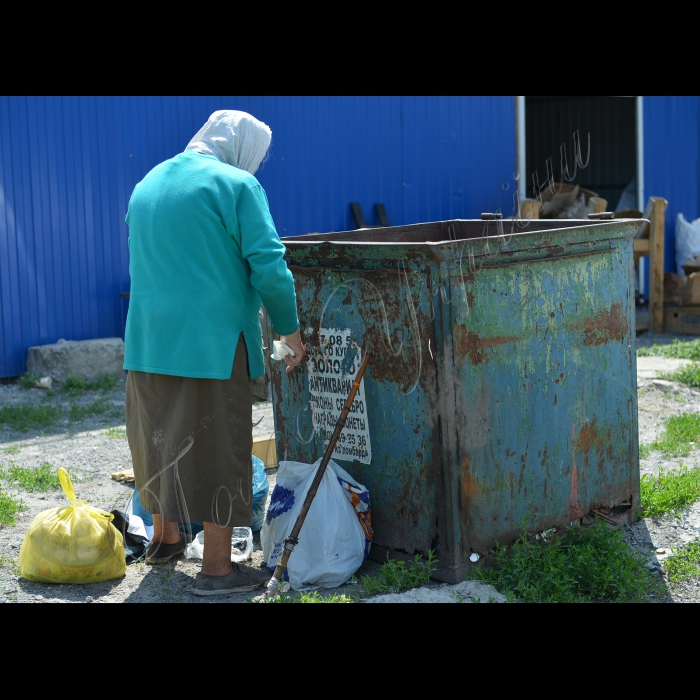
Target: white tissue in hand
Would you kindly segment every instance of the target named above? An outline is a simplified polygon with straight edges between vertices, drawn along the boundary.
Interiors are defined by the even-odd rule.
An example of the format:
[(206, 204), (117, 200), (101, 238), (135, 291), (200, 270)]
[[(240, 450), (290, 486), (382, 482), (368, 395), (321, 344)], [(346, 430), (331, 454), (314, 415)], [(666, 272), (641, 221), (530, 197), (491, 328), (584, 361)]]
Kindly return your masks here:
[(290, 355), (295, 356), (295, 353), (284, 343), (280, 341), (273, 341), (273, 352), (270, 357), (275, 360), (282, 361), (286, 355)]

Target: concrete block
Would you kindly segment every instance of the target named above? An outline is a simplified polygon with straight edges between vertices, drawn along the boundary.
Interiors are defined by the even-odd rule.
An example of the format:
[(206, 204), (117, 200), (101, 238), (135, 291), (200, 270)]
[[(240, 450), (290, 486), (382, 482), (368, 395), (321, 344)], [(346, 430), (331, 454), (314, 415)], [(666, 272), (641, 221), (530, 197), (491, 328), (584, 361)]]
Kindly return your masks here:
[(44, 376), (51, 376), (54, 380), (63, 382), (69, 374), (87, 381), (95, 381), (107, 374), (119, 374), (123, 373), (124, 353), (124, 341), (120, 338), (104, 338), (82, 341), (67, 341), (62, 339), (53, 344), (29, 347), (27, 359), (27, 371)]

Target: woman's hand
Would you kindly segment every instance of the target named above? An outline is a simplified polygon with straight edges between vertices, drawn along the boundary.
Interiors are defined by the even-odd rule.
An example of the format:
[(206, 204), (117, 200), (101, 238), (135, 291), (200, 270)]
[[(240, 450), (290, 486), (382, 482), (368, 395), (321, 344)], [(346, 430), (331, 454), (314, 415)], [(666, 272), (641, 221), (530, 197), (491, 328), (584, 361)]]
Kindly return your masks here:
[(294, 352), (294, 356), (290, 355), (286, 355), (284, 359), (287, 366), (285, 371), (288, 373), (295, 369), (301, 362), (306, 353), (301, 340), (300, 330), (298, 328), (295, 333), (285, 336), (280, 336), (280, 341), (284, 343)]

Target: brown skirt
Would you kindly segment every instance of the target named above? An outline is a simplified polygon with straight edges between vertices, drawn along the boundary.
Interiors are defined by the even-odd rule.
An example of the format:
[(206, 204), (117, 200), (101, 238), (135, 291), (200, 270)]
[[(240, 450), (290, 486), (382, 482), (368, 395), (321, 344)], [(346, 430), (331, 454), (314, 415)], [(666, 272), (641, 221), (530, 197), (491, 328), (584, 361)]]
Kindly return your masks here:
[(165, 521), (186, 523), (204, 521), (231, 527), (250, 526), (252, 521), (252, 401), (249, 381), (247, 348), (242, 333), (239, 338), (230, 379), (224, 380), (193, 378), (134, 371), (128, 373), (126, 389), (126, 426), (136, 482), (143, 507), (148, 512), (160, 515)]

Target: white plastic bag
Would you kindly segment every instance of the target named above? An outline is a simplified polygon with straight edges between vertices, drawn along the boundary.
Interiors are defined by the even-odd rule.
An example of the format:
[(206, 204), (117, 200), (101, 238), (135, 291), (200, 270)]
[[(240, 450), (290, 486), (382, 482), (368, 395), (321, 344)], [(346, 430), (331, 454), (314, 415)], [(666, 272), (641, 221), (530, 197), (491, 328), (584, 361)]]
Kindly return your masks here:
[[(298, 543), (291, 554), (284, 577), (294, 590), (312, 590), (320, 588), (332, 588), (346, 583), (362, 564), (368, 554), (372, 538), (369, 492), (331, 459), (301, 530)], [(261, 532), (264, 564), (269, 571), (273, 572), (283, 548), (283, 543), (293, 527), (321, 460), (312, 465), (295, 462), (281, 462), (271, 500)]]
[(677, 274), (686, 274), (681, 266), (691, 259), (700, 254), (700, 218), (690, 222), (687, 221), (682, 213), (678, 213), (676, 223), (675, 239), (676, 257)]
[[(232, 539), (232, 547), (231, 562), (241, 562), (245, 561), (251, 557), (253, 549), (253, 540), (251, 528), (244, 527), (233, 528)], [(200, 531), (187, 546), (185, 552), (186, 559), (202, 559), (204, 550), (204, 531)]]
[(273, 341), (273, 353), (269, 356), (273, 359), (277, 361), (281, 361), (288, 355), (296, 356), (295, 354), (288, 345), (280, 341)]

